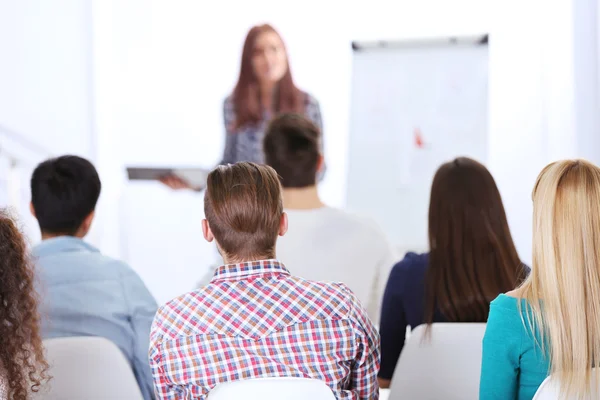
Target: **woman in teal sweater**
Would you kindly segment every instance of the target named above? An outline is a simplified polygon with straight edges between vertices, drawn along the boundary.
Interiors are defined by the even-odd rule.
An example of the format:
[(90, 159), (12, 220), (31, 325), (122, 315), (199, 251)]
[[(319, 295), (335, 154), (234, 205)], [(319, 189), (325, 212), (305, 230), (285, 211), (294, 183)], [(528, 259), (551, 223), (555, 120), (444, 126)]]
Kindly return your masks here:
[(507, 294), (502, 294), (491, 302), (485, 337), (483, 341), (483, 357), (480, 388), (480, 399), (499, 399), (506, 400), (517, 399), (521, 400), (532, 399), (539, 386), (548, 375), (548, 362), (532, 338), (531, 330), (524, 326), (522, 317), (526, 318), (525, 313), (519, 310), (518, 302), (521, 302), (521, 307), (524, 312), (526, 305), (526, 300), (514, 298), (518, 295), (514, 291)]
[(483, 355), (479, 399), (526, 400), (532, 399), (543, 380), (551, 373), (560, 385), (562, 398), (579, 398), (589, 394), (589, 385), (593, 374), (599, 375), (600, 368), (591, 369), (600, 349), (600, 168), (582, 160), (568, 160), (550, 164), (539, 175), (533, 191), (534, 221), (533, 230), (533, 265), (530, 275), (518, 289), (500, 296), (492, 302), (483, 344)]

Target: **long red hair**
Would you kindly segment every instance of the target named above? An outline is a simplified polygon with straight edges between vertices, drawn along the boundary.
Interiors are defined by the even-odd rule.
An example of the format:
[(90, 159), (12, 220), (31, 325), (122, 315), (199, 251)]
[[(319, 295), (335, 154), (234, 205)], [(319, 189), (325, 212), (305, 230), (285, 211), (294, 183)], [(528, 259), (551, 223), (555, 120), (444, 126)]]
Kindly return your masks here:
[(263, 110), (261, 102), (259, 85), (253, 69), (252, 60), (256, 41), (260, 34), (270, 32), (275, 33), (282, 41), (288, 62), (286, 73), (278, 83), (274, 103), (276, 113), (292, 112), (297, 113), (303, 113), (305, 109), (305, 95), (294, 83), (291, 72), (287, 51), (280, 34), (269, 24), (263, 24), (251, 28), (246, 37), (243, 48), (239, 78), (233, 92), (233, 102), (236, 118), (233, 128), (235, 130), (248, 124), (258, 124), (263, 118)]

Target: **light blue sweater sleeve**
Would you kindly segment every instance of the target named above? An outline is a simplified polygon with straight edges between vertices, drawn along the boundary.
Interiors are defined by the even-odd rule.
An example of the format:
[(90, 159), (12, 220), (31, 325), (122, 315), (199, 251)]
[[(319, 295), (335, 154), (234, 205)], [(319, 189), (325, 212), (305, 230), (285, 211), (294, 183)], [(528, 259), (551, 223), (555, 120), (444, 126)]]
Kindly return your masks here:
[(523, 330), (523, 326), (516, 307), (516, 298), (514, 309), (510, 309), (496, 299), (491, 304), (485, 335), (483, 341), (483, 349), (480, 388), (480, 400), (498, 399), (505, 400), (518, 399), (518, 383)]
[(154, 395), (153, 384), (148, 355), (149, 349), (149, 339), (151, 326), (158, 307), (155, 300), (139, 276), (131, 268), (127, 267), (122, 269), (122, 282), (129, 310), (129, 317), (134, 336), (133, 350), (133, 370), (145, 400), (149, 400), (154, 399)]

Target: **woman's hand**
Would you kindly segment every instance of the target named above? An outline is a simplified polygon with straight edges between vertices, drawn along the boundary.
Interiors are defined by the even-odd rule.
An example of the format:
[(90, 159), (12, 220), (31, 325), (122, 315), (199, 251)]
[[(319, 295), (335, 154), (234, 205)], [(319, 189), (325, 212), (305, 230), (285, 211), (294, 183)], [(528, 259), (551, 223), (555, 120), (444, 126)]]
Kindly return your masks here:
[(191, 189), (193, 188), (185, 181), (178, 177), (174, 175), (169, 175), (160, 179), (160, 183), (161, 182), (170, 188), (174, 190)]

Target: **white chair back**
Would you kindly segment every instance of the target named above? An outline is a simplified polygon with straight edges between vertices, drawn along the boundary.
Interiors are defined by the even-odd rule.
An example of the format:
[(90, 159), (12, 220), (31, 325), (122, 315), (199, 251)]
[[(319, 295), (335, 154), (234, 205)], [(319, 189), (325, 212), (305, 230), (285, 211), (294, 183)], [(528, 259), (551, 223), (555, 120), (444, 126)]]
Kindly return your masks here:
[(260, 378), (227, 382), (218, 385), (209, 392), (209, 400), (233, 400), (237, 399), (252, 400), (279, 400), (283, 399), (290, 400), (335, 400), (335, 396), (329, 387), (323, 382), (319, 380), (303, 378), (292, 378), (275, 377), (271, 378)]
[(449, 400), (475, 400), (479, 398), (479, 387), (482, 353), (482, 341), (485, 331), (486, 323), (436, 323), (431, 326), (431, 337), (425, 337), (425, 325), (418, 326), (411, 334), (402, 352), (395, 370), (392, 381), (389, 400), (409, 399), (432, 400), (442, 399)]
[[(554, 380), (552, 376), (548, 376), (542, 383), (536, 392), (535, 397), (534, 395), (533, 400), (560, 400), (560, 384), (555, 378)], [(593, 377), (590, 383), (590, 395), (581, 399), (582, 400), (596, 400), (600, 398), (600, 394), (598, 391), (597, 380), (597, 376), (593, 374)]]
[(107, 339), (98, 337), (72, 337), (68, 338), (49, 339), (44, 341), (50, 368), (49, 374), (53, 377), (34, 398), (46, 400), (104, 400), (108, 399), (129, 400), (142, 400), (142, 395), (130, 365), (124, 355), (116, 345)]

